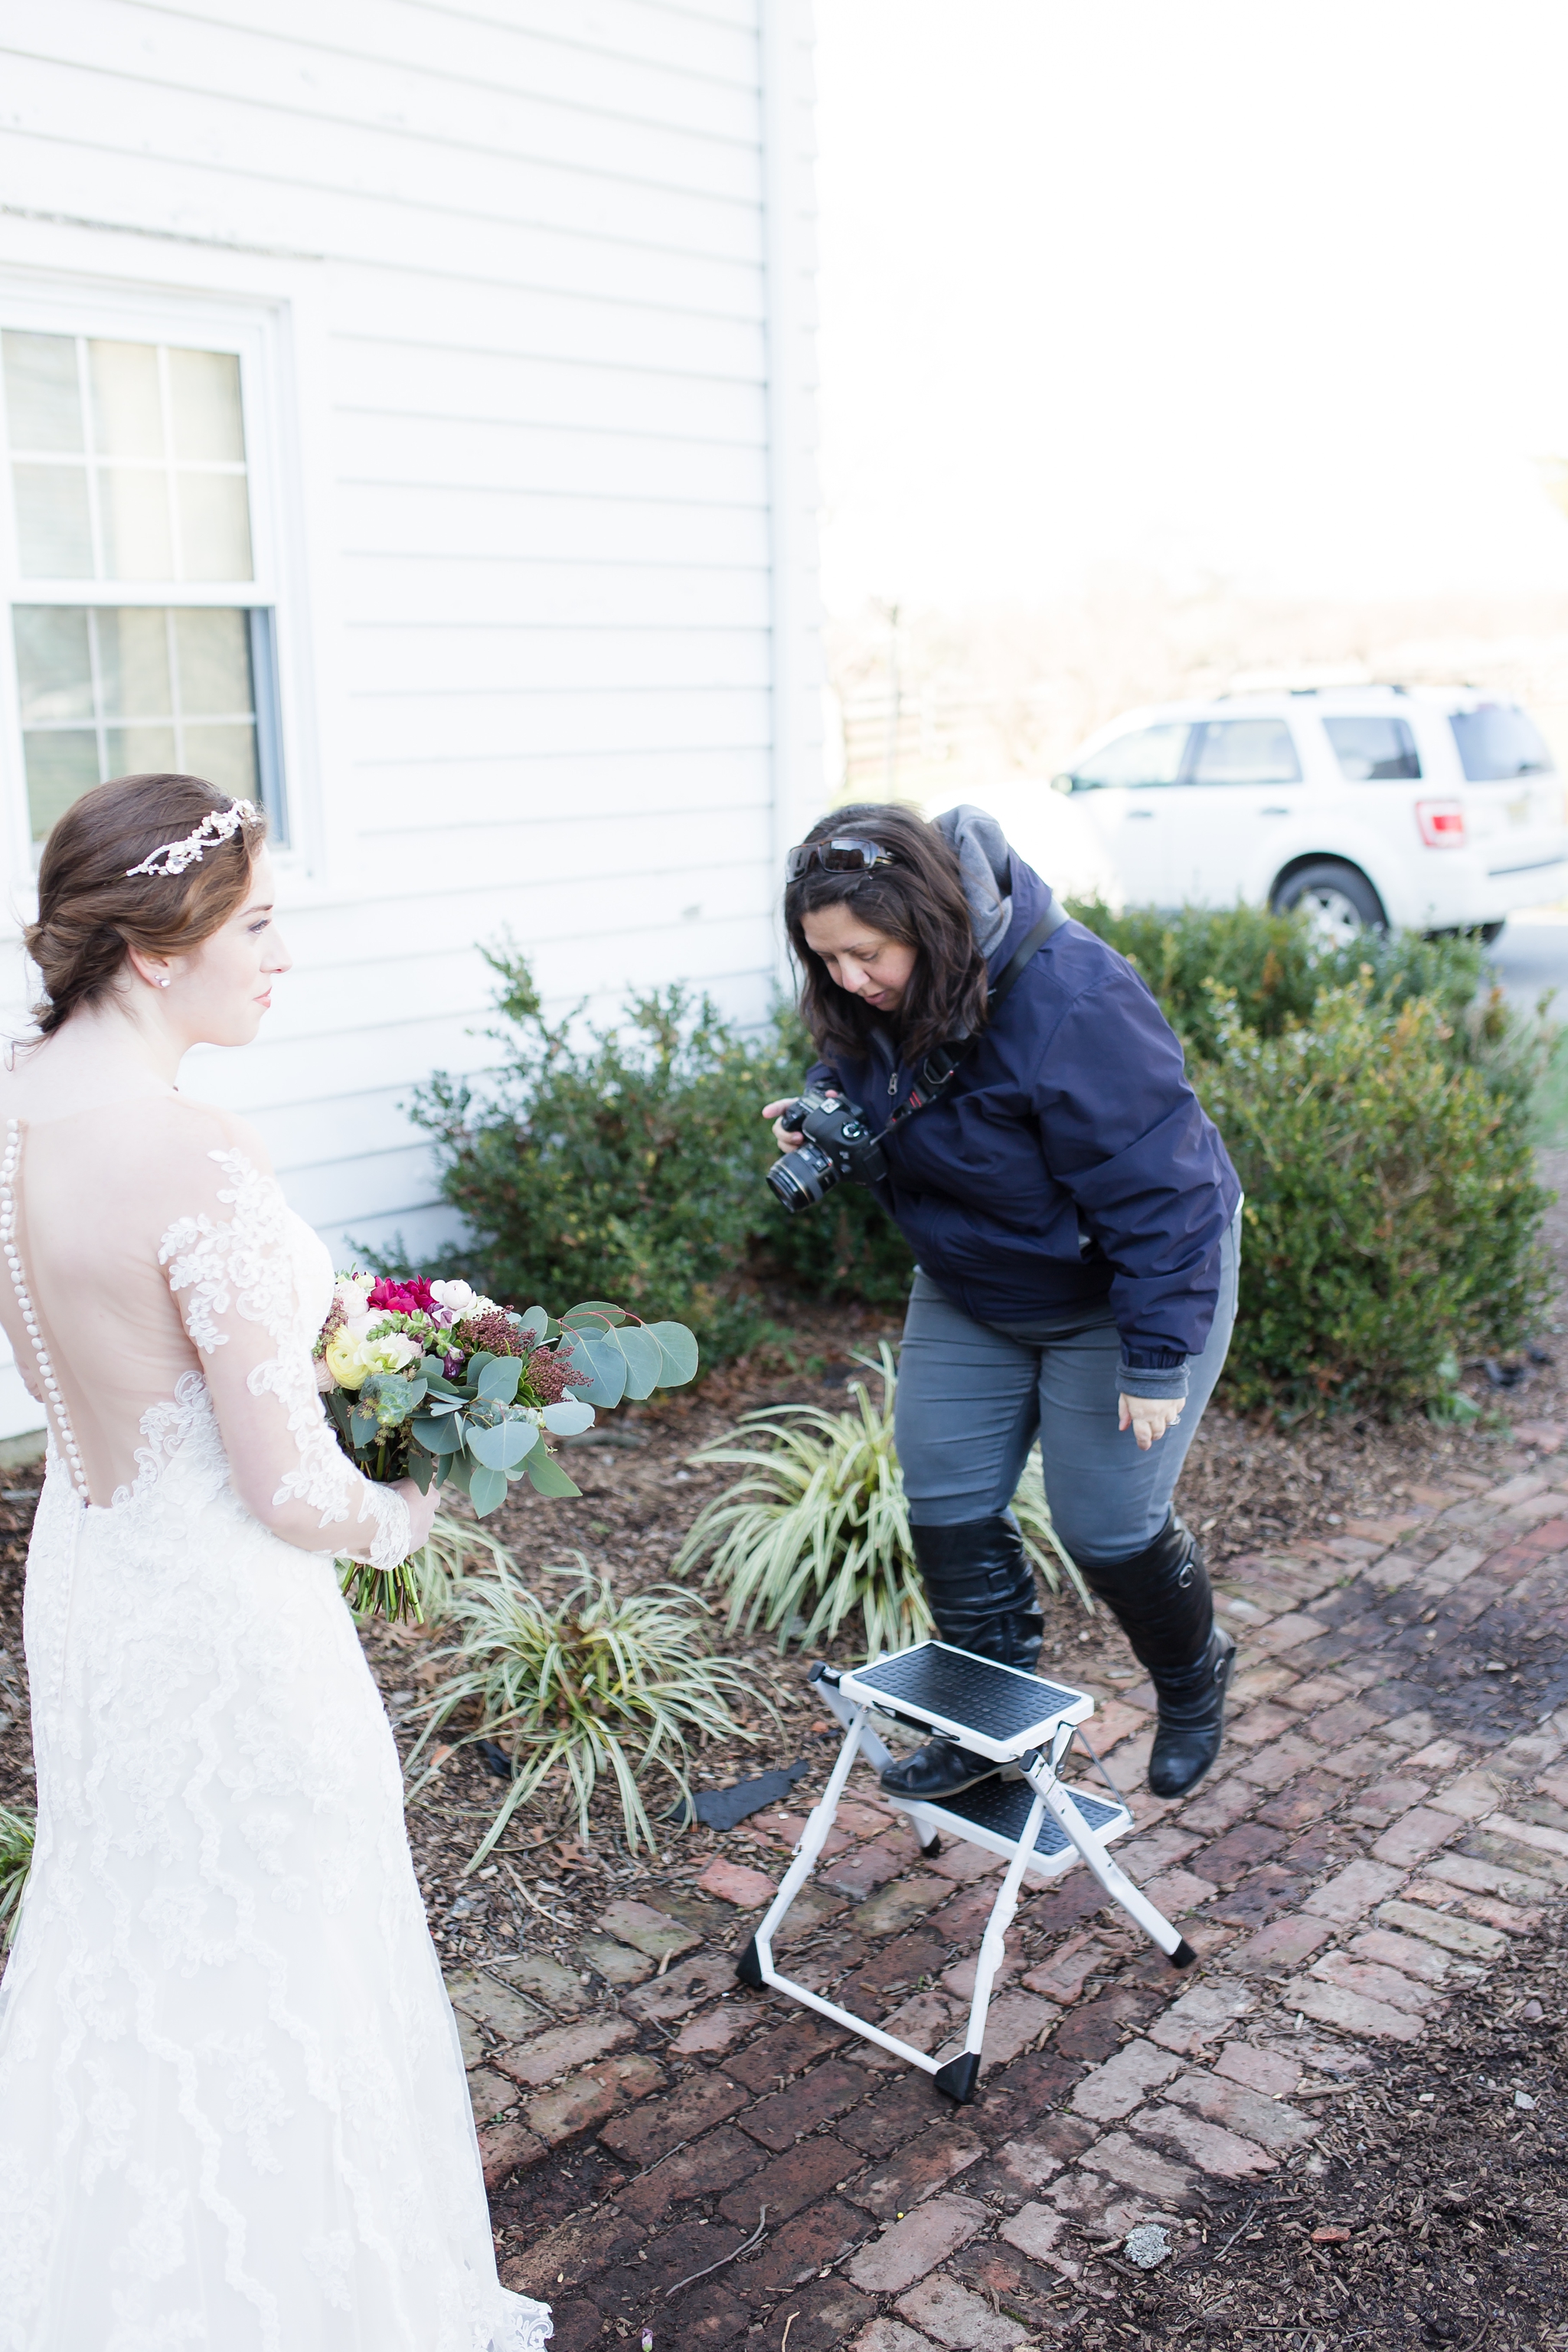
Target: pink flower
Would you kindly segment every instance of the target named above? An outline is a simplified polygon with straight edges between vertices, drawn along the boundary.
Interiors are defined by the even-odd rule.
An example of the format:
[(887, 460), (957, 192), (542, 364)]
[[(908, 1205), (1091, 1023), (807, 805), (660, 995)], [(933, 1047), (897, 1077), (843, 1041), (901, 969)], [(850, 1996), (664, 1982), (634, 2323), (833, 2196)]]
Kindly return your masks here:
[(408, 1277), (399, 1281), (384, 1277), (377, 1280), (371, 1290), (366, 1303), (368, 1309), (389, 1313), (430, 1315), (436, 1304), (430, 1283), (423, 1277)]

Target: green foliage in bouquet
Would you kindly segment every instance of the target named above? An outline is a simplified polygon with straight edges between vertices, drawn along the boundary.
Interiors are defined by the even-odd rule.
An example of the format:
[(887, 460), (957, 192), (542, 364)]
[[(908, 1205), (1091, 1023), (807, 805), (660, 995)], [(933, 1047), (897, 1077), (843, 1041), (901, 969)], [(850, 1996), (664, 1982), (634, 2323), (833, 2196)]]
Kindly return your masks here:
[(36, 1825), (33, 1814), (0, 1806), (0, 1947), (8, 1948), (15, 1936), (21, 1901), (32, 1864)]
[(777, 1152), (761, 1105), (796, 1092), (815, 1053), (794, 1009), (780, 1007), (767, 1027), (749, 1034), (723, 1020), (711, 1002), (677, 987), (630, 998), (617, 1027), (600, 1031), (582, 1024), (580, 1008), (555, 1025), (545, 1021), (527, 961), (513, 952), (488, 954), (499, 980), (500, 1074), (480, 1092), (438, 1073), (416, 1097), (414, 1116), (437, 1137), (443, 1197), (462, 1213), (473, 1240), (467, 1246), (495, 1294), (519, 1299), (601, 1286), (645, 1313), (654, 1301), (696, 1330), (710, 1360), (742, 1351), (771, 1329), (765, 1284), (779, 1276), (806, 1294), (897, 1304), (907, 1292), (912, 1259), (897, 1229), (863, 1188), (843, 1185), (819, 1211), (791, 1220), (763, 1181)]
[[(675, 1575), (689, 1575), (709, 1559), (704, 1583), (730, 1592), (729, 1627), (778, 1631), (780, 1648), (832, 1640), (846, 1618), (859, 1611), (868, 1656), (898, 1649), (930, 1635), (932, 1624), (916, 1565), (893, 1431), (897, 1370), (885, 1341), (878, 1362), (858, 1358), (881, 1375), (881, 1400), (874, 1405), (865, 1382), (850, 1382), (851, 1407), (838, 1414), (802, 1404), (766, 1408), (742, 1417), (738, 1432), (702, 1449), (693, 1462), (742, 1467), (748, 1474), (704, 1507), (672, 1563)], [(1053, 1591), (1059, 1591), (1058, 1561), (1086, 1607), (1091, 1605), (1080, 1574), (1055, 1535), (1035, 1458), (1012, 1503), (1029, 1556)]]
[(1421, 997), (1393, 1005), (1363, 980), (1320, 997), (1309, 1017), (1266, 1037), (1241, 1023), (1231, 997), (1215, 991), (1215, 1055), (1193, 1070), (1194, 1084), (1226, 1139), (1246, 1192), (1239, 1315), (1226, 1374), (1230, 1395), (1244, 1407), (1279, 1402), (1292, 1410), (1446, 1408), (1464, 1359), (1513, 1349), (1536, 1327), (1549, 1291), (1537, 1234), (1548, 1197), (1535, 1182), (1527, 1118), (1518, 1099), (1454, 1056), (1442, 1011)]
[[(584, 1300), (556, 1321), (539, 1305), (521, 1316), (500, 1309), (460, 1282), (436, 1286), (418, 1278), (396, 1282), (353, 1275), (339, 1277), (336, 1301), (317, 1345), (332, 1385), (324, 1390), (324, 1404), (343, 1451), (377, 1484), (409, 1476), (424, 1493), (435, 1483), (465, 1493), (480, 1519), (499, 1509), (511, 1484), (524, 1478), (545, 1496), (575, 1496), (581, 1492), (547, 1446), (547, 1434), (574, 1436), (594, 1425), (595, 1410), (689, 1381), (698, 1368), (698, 1347), (691, 1333), (675, 1321), (644, 1324), (608, 1301)], [(421, 1615), (416, 1556), (390, 1570), (347, 1563), (342, 1586), (353, 1608), (395, 1618)]]
[(455, 1670), (437, 1691), (431, 1718), (409, 1759), (411, 1768), (426, 1744), (459, 1707), (477, 1706), (479, 1723), (468, 1738), (497, 1740), (511, 1756), (515, 1773), (468, 1868), (482, 1864), (516, 1812), (560, 1767), (584, 1839), (595, 1790), (608, 1776), (619, 1796), (628, 1845), (658, 1845), (641, 1786), (651, 1772), (662, 1773), (678, 1797), (689, 1799), (686, 1768), (694, 1740), (759, 1737), (738, 1723), (731, 1706), (769, 1706), (746, 1663), (710, 1655), (703, 1605), (666, 1586), (621, 1598), (577, 1556), (582, 1578), (553, 1609), (523, 1586), (511, 1561), (498, 1558), (493, 1570), (458, 1584), (451, 1606), (462, 1633), (454, 1652)]

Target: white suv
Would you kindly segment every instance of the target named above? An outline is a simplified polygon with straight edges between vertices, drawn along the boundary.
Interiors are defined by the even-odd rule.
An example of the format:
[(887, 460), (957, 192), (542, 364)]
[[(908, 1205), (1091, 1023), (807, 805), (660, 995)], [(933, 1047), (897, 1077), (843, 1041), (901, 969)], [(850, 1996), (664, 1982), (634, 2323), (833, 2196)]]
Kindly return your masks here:
[(1266, 903), (1280, 910), (1304, 902), (1323, 934), (1346, 940), (1363, 928), (1479, 929), (1489, 941), (1511, 912), (1568, 895), (1568, 811), (1552, 755), (1530, 716), (1515, 701), (1468, 689), (1384, 686), (1255, 693), (1149, 707), (1098, 730), (1056, 785), (1088, 819), (1131, 905)]

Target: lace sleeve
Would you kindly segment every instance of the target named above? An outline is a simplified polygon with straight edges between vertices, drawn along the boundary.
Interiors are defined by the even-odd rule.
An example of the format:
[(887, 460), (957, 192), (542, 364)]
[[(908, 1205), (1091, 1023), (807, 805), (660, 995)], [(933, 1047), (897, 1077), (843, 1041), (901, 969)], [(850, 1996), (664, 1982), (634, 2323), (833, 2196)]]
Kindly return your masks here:
[(165, 1232), (158, 1251), (187, 1332), (199, 1353), (237, 1494), (250, 1513), (283, 1539), (309, 1551), (330, 1550), (384, 1570), (397, 1566), (410, 1549), (410, 1516), (402, 1496), (364, 1478), (341, 1452), (326, 1417), (315, 1381), (309, 1316), (301, 1302), (289, 1213), (277, 1182), (236, 1148), (207, 1152), (215, 1167), (212, 1209), (181, 1216)]

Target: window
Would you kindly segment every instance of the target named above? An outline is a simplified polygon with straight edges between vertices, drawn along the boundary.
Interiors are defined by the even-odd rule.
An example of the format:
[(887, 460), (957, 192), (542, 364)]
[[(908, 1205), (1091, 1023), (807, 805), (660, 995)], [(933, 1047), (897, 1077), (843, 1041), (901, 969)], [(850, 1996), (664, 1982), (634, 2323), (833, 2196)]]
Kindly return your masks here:
[(1500, 781), (1552, 771), (1554, 763), (1551, 753), (1531, 718), (1516, 705), (1485, 704), (1468, 711), (1453, 712), (1450, 721), (1467, 782)]
[(1269, 719), (1210, 721), (1202, 726), (1188, 781), (1195, 784), (1236, 785), (1300, 782), (1301, 771), (1289, 728), (1284, 721)]
[(286, 838), (278, 743), (274, 611), (256, 575), (240, 359), (235, 352), (8, 328), (0, 337), (17, 579), (11, 601), (30, 830), (37, 843), (80, 793), (115, 774), (168, 767), (187, 770), (267, 807), (277, 839)]
[(1156, 725), (1120, 737), (1088, 757), (1073, 775), (1075, 789), (1134, 788), (1173, 784), (1179, 775), (1190, 730), (1185, 721)]
[(1323, 723), (1342, 775), (1351, 782), (1420, 780), (1422, 770), (1413, 732), (1407, 721), (1396, 716), (1365, 715), (1324, 717)]

